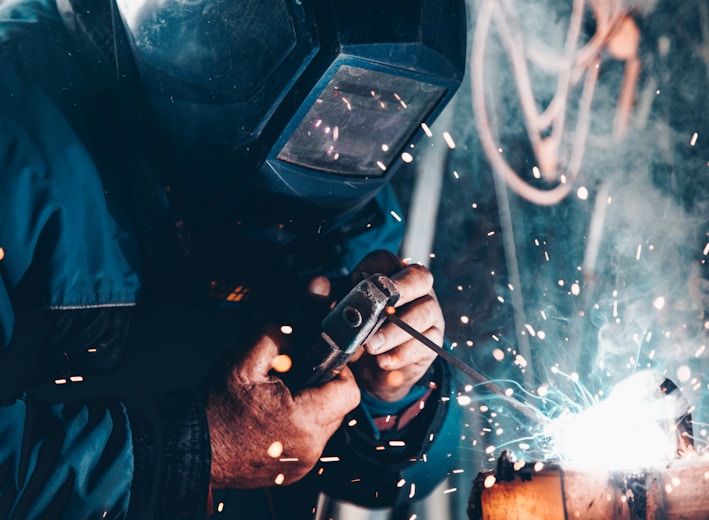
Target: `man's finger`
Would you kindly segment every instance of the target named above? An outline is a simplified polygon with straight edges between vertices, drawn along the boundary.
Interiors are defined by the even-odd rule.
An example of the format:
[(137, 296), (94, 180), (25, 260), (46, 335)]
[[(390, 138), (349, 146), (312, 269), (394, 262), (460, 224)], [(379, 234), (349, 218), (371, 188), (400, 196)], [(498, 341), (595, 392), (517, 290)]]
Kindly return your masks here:
[[(409, 340), (399, 345), (395, 348), (375, 357), (377, 365), (380, 369), (389, 371), (407, 369), (410, 367), (422, 366), (428, 367), (433, 361), (437, 354), (416, 339), (409, 337)], [(433, 340), (430, 334), (425, 335)], [(437, 334), (432, 335), (437, 337)]]
[(399, 271), (405, 265), (400, 258), (389, 251), (385, 250), (377, 250), (368, 254), (355, 268), (353, 272), (353, 278), (355, 283), (360, 281), (375, 273), (380, 273), (389, 276)]
[(391, 276), (390, 277), (400, 295), (396, 307), (400, 307), (425, 295), (432, 293), (434, 280), (431, 272), (425, 267), (419, 264), (410, 264)]
[(308, 293), (312, 296), (320, 297), (325, 298), (329, 297), (332, 289), (330, 280), (325, 276), (320, 275), (314, 278), (309, 282), (308, 287)]
[[(424, 332), (433, 329), (439, 332), (440, 338), (430, 333), (432, 340), (438, 343), (442, 342), (444, 324), (440, 309), (432, 295), (427, 295), (416, 304), (400, 310), (397, 314), (401, 319), (417, 330)], [(407, 341), (411, 338), (410, 334), (391, 322), (385, 322), (378, 332), (374, 334), (364, 346), (367, 352), (377, 355), (387, 351)]]
[(268, 331), (259, 337), (255, 343), (234, 368), (234, 377), (241, 383), (254, 383), (267, 381), (271, 379), (269, 372), (273, 367), (273, 361), (279, 354), (280, 340), (276, 331)]
[(323, 425), (332, 424), (337, 427), (346, 413), (354, 409), (360, 402), (360, 392), (355, 380), (354, 376), (349, 367), (345, 366), (336, 378), (318, 387), (308, 388), (301, 391), (294, 398), (296, 405), (310, 411), (311, 420)]

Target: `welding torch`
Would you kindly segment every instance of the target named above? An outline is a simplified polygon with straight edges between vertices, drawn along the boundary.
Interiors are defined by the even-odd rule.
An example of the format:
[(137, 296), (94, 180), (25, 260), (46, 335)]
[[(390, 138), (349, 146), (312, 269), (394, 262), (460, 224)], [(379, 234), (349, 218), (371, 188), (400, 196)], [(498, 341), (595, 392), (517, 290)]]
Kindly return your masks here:
[(535, 422), (540, 422), (540, 416), (531, 409), (508, 395), (505, 391), (451, 353), (428, 338), (422, 333), (397, 316), (395, 305), (399, 298), (395, 285), (388, 277), (382, 274), (374, 274), (359, 283), (344, 296), (321, 322), (321, 340), (313, 344), (306, 356), (306, 361), (299, 366), (306, 367), (305, 372), (301, 369), (298, 377), (299, 387), (320, 385), (334, 378), (357, 351), (387, 320), (399, 327), (433, 351), (439, 356), (471, 378), (476, 384), (501, 397), (516, 410)]

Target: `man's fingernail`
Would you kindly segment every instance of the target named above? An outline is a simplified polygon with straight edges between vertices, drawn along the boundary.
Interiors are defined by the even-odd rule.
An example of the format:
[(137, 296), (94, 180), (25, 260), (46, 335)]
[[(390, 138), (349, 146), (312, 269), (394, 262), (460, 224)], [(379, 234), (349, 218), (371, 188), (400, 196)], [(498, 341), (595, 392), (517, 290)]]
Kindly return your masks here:
[(376, 352), (384, 343), (385, 339), (383, 333), (377, 332), (368, 340), (367, 345), (369, 349)]

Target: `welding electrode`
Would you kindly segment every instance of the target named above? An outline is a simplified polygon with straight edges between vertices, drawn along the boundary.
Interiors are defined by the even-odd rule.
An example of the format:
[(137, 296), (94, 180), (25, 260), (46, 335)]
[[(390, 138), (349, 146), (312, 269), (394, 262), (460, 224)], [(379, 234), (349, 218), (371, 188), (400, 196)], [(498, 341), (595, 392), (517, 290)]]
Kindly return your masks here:
[(463, 362), (451, 353), (428, 338), (416, 329), (398, 317), (394, 306), (387, 306), (386, 311), (387, 319), (392, 323), (396, 325), (429, 348), (446, 361), (467, 375), (478, 384), (484, 387), (491, 392), (502, 397), (516, 410), (538, 423), (544, 418), (528, 407), (524, 406), (516, 400), (507, 395), (505, 391), (468, 365)]

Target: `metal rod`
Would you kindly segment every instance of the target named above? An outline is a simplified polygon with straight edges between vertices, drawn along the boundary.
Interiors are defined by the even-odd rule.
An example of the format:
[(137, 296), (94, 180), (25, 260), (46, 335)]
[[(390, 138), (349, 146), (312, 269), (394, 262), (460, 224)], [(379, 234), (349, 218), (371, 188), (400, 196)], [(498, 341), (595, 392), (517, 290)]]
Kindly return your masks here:
[(444, 348), (438, 345), (409, 324), (399, 318), (394, 312), (393, 307), (387, 308), (387, 319), (393, 323), (432, 350), (447, 362), (451, 364), (467, 375), (477, 383), (493, 393), (504, 398), (513, 408), (536, 422), (540, 422), (540, 415), (536, 412), (528, 407), (523, 406), (520, 402), (506, 394), (504, 390), (492, 382), (487, 378), (465, 363)]

